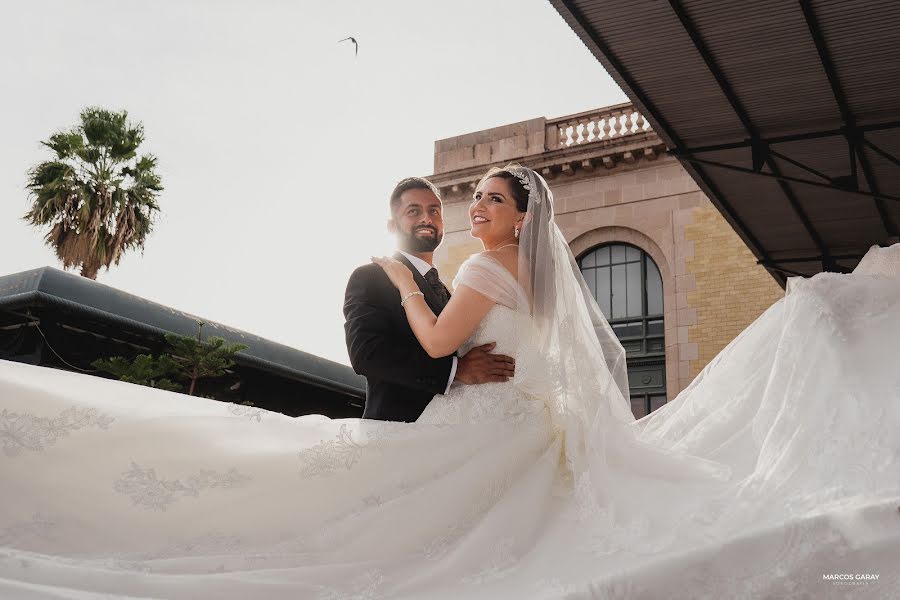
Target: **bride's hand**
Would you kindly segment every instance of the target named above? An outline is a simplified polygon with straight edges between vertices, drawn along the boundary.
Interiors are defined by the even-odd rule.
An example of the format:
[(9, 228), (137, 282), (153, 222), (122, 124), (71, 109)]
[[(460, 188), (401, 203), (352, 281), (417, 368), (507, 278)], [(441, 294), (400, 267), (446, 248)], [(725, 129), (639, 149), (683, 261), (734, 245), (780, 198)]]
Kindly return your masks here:
[(371, 257), (372, 262), (380, 266), (385, 272), (393, 284), (401, 292), (415, 291), (419, 288), (414, 281), (412, 273), (408, 267), (396, 259), (389, 257)]

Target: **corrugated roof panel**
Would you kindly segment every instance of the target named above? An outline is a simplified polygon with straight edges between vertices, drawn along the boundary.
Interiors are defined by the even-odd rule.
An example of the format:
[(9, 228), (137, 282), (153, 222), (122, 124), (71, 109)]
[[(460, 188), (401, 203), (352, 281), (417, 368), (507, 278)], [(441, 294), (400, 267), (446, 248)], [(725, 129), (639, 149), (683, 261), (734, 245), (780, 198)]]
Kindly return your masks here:
[[(849, 222), (861, 219), (867, 219), (877, 223), (878, 215), (872, 199), (862, 195), (845, 193), (841, 191), (799, 184), (792, 184), (792, 188), (805, 212), (818, 231), (819, 223), (828, 221), (844, 219)], [(824, 242), (830, 247), (832, 242), (825, 237)]]
[(715, 167), (705, 167), (705, 172), (720, 194), (725, 197), (744, 226), (754, 233), (755, 237), (768, 252), (792, 250), (807, 247), (813, 244), (812, 240), (808, 235), (800, 218), (791, 210), (785, 210), (785, 199), (777, 181), (770, 178), (761, 178), (752, 185), (732, 176), (731, 172)]
[(897, 119), (900, 114), (900, 52), (897, 47), (900, 34), (900, 2), (892, 2), (864, 0), (815, 1), (815, 12), (850, 108), (860, 124), (875, 123)]
[[(883, 157), (870, 148), (865, 148), (864, 152), (872, 168), (880, 192), (900, 198), (900, 166)], [(866, 139), (870, 140), (879, 149), (900, 160), (900, 137), (896, 131), (883, 131), (871, 132), (866, 135)], [(900, 201), (887, 201), (887, 204), (891, 204), (900, 211)]]
[[(837, 188), (833, 179), (850, 175), (851, 165), (847, 140), (834, 132), (844, 127), (844, 119), (802, 5), (795, 1), (759, 0), (744, 3), (701, 0), (639, 3), (610, 0), (549, 0), (669, 144), (679, 143), (682, 163), (759, 259), (864, 253), (870, 245), (896, 242), (900, 225), (900, 201), (867, 197)], [(900, 122), (900, 2), (885, 0), (816, 0), (811, 3), (814, 21), (848, 105), (859, 125)], [(701, 146), (747, 144), (750, 128), (767, 138), (804, 133), (806, 140), (772, 144), (773, 149), (825, 175), (824, 179), (780, 158), (770, 157), (782, 175), (827, 183), (831, 189), (791, 181), (782, 186), (773, 178), (692, 162), (698, 158), (726, 163), (746, 170), (752, 165), (748, 148), (689, 153)], [(862, 153), (873, 180), (866, 180), (864, 162), (857, 161), (860, 190), (876, 186), (881, 193), (900, 197), (900, 166), (867, 147)], [(865, 132), (865, 137), (893, 156), (900, 159), (900, 128)], [(677, 14), (678, 3), (684, 15), (736, 99), (733, 105)], [(824, 267), (820, 261), (796, 270), (812, 274)], [(856, 260), (842, 260), (838, 264), (852, 268)]]
[(826, 220), (821, 220), (816, 223), (817, 229), (826, 241), (832, 254), (839, 254), (853, 252), (864, 254), (869, 246), (859, 244), (859, 239), (878, 239), (884, 234), (878, 217), (869, 217), (849, 218), (843, 217)]
[[(680, 123), (678, 134), (686, 143), (712, 143), (742, 135), (743, 126), (730, 109), (727, 100), (713, 80), (709, 79), (707, 67), (700, 61), (689, 37), (668, 4), (660, 2), (647, 3), (629, 10), (609, 10), (609, 3), (583, 0), (573, 3), (583, 11), (587, 18), (594, 18), (593, 29), (608, 46), (616, 48), (616, 56), (621, 61), (633, 65), (636, 72), (642, 73), (642, 87), (654, 100), (659, 112)], [(648, 21), (653, 23), (652, 30), (647, 27)], [(699, 110), (700, 106), (712, 108), (708, 110)], [(634, 20), (640, 14), (640, 20)]]
[[(841, 137), (830, 137), (817, 139), (794, 141), (773, 145), (772, 149), (781, 154), (819, 172), (824, 175), (833, 176), (839, 174), (849, 174), (851, 170), (849, 150), (846, 140)], [(828, 181), (806, 171), (786, 161), (776, 157), (775, 160), (784, 175), (824, 183)]]
[(747, 113), (753, 126), (764, 136), (781, 135), (817, 129), (828, 122), (832, 127), (839, 121), (839, 111), (831, 95), (826, 75), (818, 61), (817, 52), (802, 14), (793, 3), (766, 3), (762, 2), (726, 3), (704, 0), (694, 0), (684, 3), (686, 11), (713, 57)]

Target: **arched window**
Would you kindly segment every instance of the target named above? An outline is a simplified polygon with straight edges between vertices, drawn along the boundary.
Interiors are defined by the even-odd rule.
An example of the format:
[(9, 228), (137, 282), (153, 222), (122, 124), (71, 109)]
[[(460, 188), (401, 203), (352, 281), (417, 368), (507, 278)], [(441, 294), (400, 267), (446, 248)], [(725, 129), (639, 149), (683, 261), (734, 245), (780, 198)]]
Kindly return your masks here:
[(657, 265), (649, 255), (639, 248), (627, 244), (615, 243), (594, 248), (580, 257), (578, 262), (589, 288), (626, 351), (632, 410), (636, 418), (641, 418), (666, 403), (665, 352), (662, 281)]

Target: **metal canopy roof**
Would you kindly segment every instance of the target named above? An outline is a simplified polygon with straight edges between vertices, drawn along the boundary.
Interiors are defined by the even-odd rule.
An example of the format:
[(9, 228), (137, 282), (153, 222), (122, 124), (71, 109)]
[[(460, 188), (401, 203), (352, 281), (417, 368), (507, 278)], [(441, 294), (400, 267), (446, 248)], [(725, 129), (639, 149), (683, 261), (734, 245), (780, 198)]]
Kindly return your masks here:
[(759, 260), (783, 286), (788, 275), (811, 275), (823, 270), (846, 271), (853, 268), (871, 245), (898, 241), (900, 209), (900, 3), (889, 0), (683, 0), (628, 2), (621, 0), (549, 0), (639, 109)]
[(21, 310), (36, 306), (49, 306), (128, 330), (161, 337), (169, 332), (187, 336), (197, 335), (197, 321), (204, 321), (204, 337), (220, 336), (231, 342), (247, 344), (248, 348), (235, 356), (237, 363), (359, 398), (365, 397), (365, 380), (346, 366), (269, 340), (162, 305), (85, 278), (48, 267), (0, 276), (0, 309)]

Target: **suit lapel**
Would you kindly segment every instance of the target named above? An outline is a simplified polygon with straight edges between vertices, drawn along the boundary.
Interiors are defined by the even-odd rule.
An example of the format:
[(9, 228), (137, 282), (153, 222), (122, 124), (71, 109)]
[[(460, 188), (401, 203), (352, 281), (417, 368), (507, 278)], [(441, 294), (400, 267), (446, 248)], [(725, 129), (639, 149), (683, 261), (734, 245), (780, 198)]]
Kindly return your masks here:
[(439, 315), (443, 308), (439, 298), (425, 279), (407, 258), (398, 252), (393, 257), (407, 266), (413, 274), (414, 280), (424, 295), (426, 302), (435, 314)]

